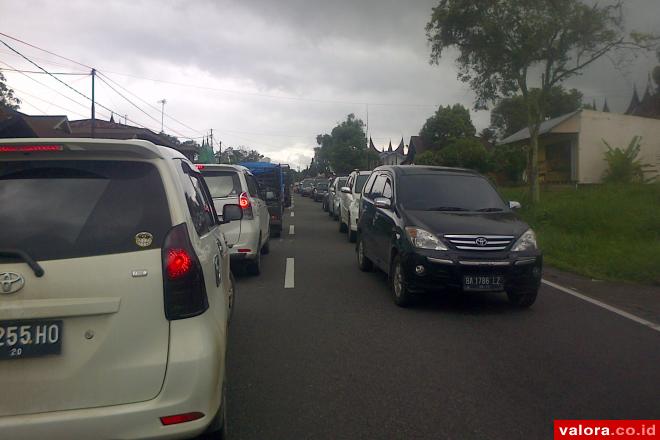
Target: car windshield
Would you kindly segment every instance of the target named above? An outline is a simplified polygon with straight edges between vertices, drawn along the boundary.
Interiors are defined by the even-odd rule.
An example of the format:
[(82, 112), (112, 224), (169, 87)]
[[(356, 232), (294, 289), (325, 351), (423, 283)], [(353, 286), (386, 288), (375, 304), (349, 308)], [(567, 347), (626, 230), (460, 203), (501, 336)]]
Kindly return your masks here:
[(205, 170), (202, 173), (207, 184), (212, 197), (217, 198), (236, 197), (241, 191), (241, 185), (238, 173), (231, 171), (220, 171)]
[(48, 260), (137, 251), (144, 249), (136, 245), (136, 233), (147, 232), (152, 235), (154, 244), (159, 247), (171, 224), (168, 206), (160, 176), (156, 168), (149, 163), (121, 161), (19, 161), (0, 164), (0, 206), (13, 208), (0, 210), (0, 248), (21, 249), (37, 260)]
[(364, 186), (369, 176), (368, 174), (361, 174), (357, 176), (357, 177), (355, 185), (355, 193), (361, 193)]
[(317, 183), (316, 188), (322, 190), (327, 190), (328, 188), (328, 183), (326, 182), (319, 182), (321, 183)]
[(434, 173), (432, 174), (421, 174), (403, 175), (399, 180), (398, 194), (400, 203), (405, 209), (427, 211), (469, 211), (494, 212), (507, 210), (507, 206), (493, 187), (485, 178), (475, 175)]

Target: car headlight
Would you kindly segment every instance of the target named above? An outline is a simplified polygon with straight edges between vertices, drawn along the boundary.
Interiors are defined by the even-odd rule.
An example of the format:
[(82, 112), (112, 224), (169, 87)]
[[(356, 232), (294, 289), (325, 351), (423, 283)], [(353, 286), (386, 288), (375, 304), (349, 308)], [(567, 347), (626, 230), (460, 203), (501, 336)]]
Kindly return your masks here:
[(535, 233), (532, 229), (528, 229), (525, 233), (523, 233), (519, 239), (515, 243), (511, 251), (517, 251), (515, 252), (530, 250), (537, 250), (537, 242)]
[(435, 235), (423, 229), (414, 227), (406, 227), (405, 230), (407, 235), (411, 242), (415, 247), (423, 249), (436, 250), (441, 250), (445, 251), (447, 248)]

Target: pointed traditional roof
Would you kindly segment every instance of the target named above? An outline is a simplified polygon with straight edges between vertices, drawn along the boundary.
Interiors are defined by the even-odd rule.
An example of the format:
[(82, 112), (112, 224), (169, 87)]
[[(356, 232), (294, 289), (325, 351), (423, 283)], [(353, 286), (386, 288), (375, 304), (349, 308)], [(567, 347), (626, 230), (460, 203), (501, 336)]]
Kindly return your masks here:
[(633, 95), (630, 103), (625, 113), (626, 114), (632, 114), (639, 105), (641, 101), (640, 101), (638, 93), (637, 94), (636, 83), (633, 87)]
[(111, 112), (111, 117), (109, 121), (109, 122), (113, 123), (115, 122), (114, 119), (114, 114), (115, 113)]
[(605, 97), (604, 105), (602, 111), (605, 112), (610, 112), (609, 106), (608, 105), (607, 100)]
[(389, 146), (387, 151), (390, 152), (392, 152), (393, 151), (392, 146), (391, 139), (389, 142)]
[(404, 141), (403, 137), (402, 137), (399, 145), (395, 151), (396, 152), (402, 155), (405, 155), (404, 150), (405, 148)]

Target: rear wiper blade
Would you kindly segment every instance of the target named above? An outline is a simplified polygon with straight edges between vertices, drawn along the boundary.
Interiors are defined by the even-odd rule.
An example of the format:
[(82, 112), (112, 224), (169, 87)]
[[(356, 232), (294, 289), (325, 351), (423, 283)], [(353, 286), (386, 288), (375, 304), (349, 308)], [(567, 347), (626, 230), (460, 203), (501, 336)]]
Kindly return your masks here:
[(503, 211), (503, 208), (491, 207), (489, 208), (482, 208), (477, 210), (477, 212), (499, 212)]
[(33, 271), (36, 277), (42, 277), (45, 273), (43, 269), (36, 260), (33, 259), (27, 252), (17, 249), (0, 249), (0, 256), (15, 258), (19, 258), (26, 262)]
[(469, 211), (468, 209), (459, 207), (443, 206), (439, 206), (441, 207), (435, 207), (426, 209), (429, 211)]

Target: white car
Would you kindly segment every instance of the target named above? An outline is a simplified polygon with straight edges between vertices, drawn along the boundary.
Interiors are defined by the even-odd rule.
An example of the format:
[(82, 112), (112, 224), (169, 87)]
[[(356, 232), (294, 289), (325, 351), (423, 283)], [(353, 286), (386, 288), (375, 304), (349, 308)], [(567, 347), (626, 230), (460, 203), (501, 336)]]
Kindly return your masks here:
[(230, 246), (230, 256), (232, 264), (245, 264), (248, 271), (255, 276), (261, 272), (261, 255), (269, 253), (270, 219), (268, 207), (259, 188), (257, 180), (246, 167), (234, 165), (200, 164), (196, 166), (203, 175), (208, 186), (217, 212), (221, 213), (225, 204), (239, 204), (243, 211), (243, 219), (239, 222), (232, 222), (221, 226), (221, 230), (224, 234)]
[[(0, 277), (0, 439), (185, 439), (213, 430), (224, 436), (225, 392), (225, 367), (228, 325), (234, 294), (234, 282), (229, 269), (229, 253), (206, 183), (194, 165), (178, 152), (143, 140), (43, 139), (3, 139), (0, 143)], [(222, 221), (240, 220), (242, 212), (238, 205), (225, 205)]]
[(339, 225), (339, 232), (348, 232), (348, 238), (350, 242), (355, 242), (357, 235), (357, 225), (360, 197), (362, 189), (372, 171), (359, 171), (357, 170), (350, 173), (344, 187), (340, 188)]
[(333, 219), (337, 220), (339, 217), (339, 211), (341, 191), (339, 190), (343, 187), (347, 180), (347, 177), (336, 177), (330, 187), (328, 195), (328, 210), (329, 214)]

